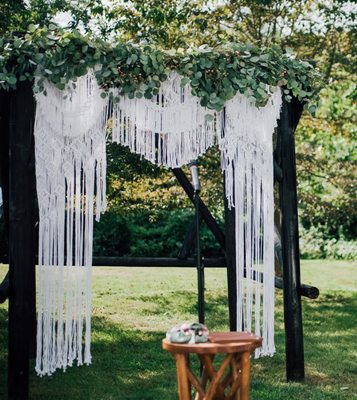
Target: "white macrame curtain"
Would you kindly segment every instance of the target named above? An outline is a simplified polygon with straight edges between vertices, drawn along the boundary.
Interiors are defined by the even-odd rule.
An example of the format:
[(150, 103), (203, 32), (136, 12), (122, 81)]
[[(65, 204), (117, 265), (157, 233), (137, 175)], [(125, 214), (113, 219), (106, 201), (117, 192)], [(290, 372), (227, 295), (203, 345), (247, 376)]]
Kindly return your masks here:
[(258, 108), (245, 96), (238, 94), (231, 100), (226, 103), (224, 112), (222, 116), (222, 130), (218, 141), (222, 159), (222, 168), (225, 174), (226, 197), (230, 208), (234, 207), (235, 217), (236, 266), (237, 278), (237, 331), (244, 329), (263, 337), (263, 346), (256, 350), (256, 356), (263, 355), (273, 355), (275, 351), (274, 338), (274, 209), (273, 178), (273, 133), (280, 115), (281, 101), (281, 93), (278, 88), (271, 96), (267, 104), (263, 108)]
[[(78, 365), (91, 362), (90, 346), (91, 272), (92, 260), (93, 214), (95, 207), (97, 219), (106, 206), (105, 180), (106, 174), (106, 136), (107, 102), (100, 97), (100, 90), (92, 73), (80, 79), (63, 93), (45, 81), (45, 94), (36, 94), (37, 107), (34, 133), (35, 141), (37, 191), (39, 207), (39, 261), (37, 351), (36, 370), (39, 375), (51, 374), (58, 368), (65, 368), (77, 360)], [(82, 344), (84, 336), (85, 341), (84, 352)]]
[[(235, 209), (237, 269), (237, 330), (244, 328), (264, 337), (263, 346), (256, 354), (272, 355), (274, 351), (274, 248), (273, 155), (272, 137), (280, 112), (281, 94), (278, 88), (271, 96), (266, 106), (259, 109), (243, 95), (238, 94), (228, 102), (221, 113), (214, 112), (200, 106), (199, 99), (192, 95), (189, 85), (180, 87), (182, 77), (173, 71), (162, 85), (158, 94), (151, 99), (119, 97), (119, 102), (109, 111), (108, 103), (100, 97), (100, 90), (92, 72), (63, 91), (56, 90), (51, 83), (45, 82), (45, 94), (36, 94), (37, 105), (35, 129), (35, 139), (37, 186), (40, 214), (38, 320), (36, 369), (39, 375), (51, 374), (58, 368), (64, 369), (76, 360), (79, 365), (90, 362), (90, 291), (92, 256), (93, 213), (96, 208), (97, 219), (106, 206), (105, 194), (106, 158), (105, 147), (107, 118), (111, 115), (113, 141), (129, 147), (131, 151), (139, 154), (156, 164), (174, 168), (186, 164), (201, 155), (217, 141), (222, 154), (222, 168), (225, 174), (227, 204)], [(85, 343), (83, 353), (82, 346), (83, 338)]]
[(121, 96), (119, 102), (113, 108), (113, 141), (129, 147), (132, 152), (139, 154), (150, 161), (159, 165), (174, 168), (184, 165), (204, 154), (207, 149), (214, 144), (217, 120), (214, 112), (200, 106), (198, 97), (192, 95), (190, 85), (180, 86), (182, 78), (178, 73), (172, 72), (161, 86), (158, 94), (151, 99), (139, 98), (129, 99), (127, 95)]

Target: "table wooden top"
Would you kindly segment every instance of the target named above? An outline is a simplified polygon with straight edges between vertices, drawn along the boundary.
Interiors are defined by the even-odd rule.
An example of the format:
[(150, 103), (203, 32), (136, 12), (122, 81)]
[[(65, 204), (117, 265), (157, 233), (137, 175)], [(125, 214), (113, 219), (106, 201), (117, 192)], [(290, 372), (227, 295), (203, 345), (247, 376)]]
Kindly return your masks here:
[(166, 339), (163, 340), (163, 349), (172, 353), (179, 354), (177, 353), (186, 354), (192, 353), (201, 354), (224, 354), (246, 352), (252, 352), (262, 344), (262, 338), (247, 332), (218, 332), (209, 334), (209, 341), (205, 343), (189, 344), (183, 344), (171, 343)]

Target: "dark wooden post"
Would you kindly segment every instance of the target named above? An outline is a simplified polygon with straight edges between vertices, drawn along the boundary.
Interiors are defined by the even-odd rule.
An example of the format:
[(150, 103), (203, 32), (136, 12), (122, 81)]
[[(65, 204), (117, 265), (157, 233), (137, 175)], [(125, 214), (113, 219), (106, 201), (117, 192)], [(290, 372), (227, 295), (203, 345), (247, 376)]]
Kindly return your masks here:
[(288, 381), (300, 381), (304, 379), (304, 358), (301, 295), (300, 266), (299, 249), (297, 195), (295, 145), (294, 132), (302, 111), (301, 105), (295, 98), (291, 103), (287, 103), (284, 99), (279, 125), (278, 134), (278, 138), (280, 150), (280, 160), (283, 176), (280, 185), (280, 204), (282, 219), (282, 236), (283, 270), (284, 314), (285, 325), (286, 345), (286, 373)]
[(34, 228), (34, 171), (33, 130), (35, 107), (31, 82), (18, 83), (17, 90), (11, 93), (10, 114), (9, 147), (10, 151), (9, 172), (9, 270), (10, 280), (9, 313), (8, 396), (9, 400), (25, 400), (29, 398), (29, 361), (31, 345), (33, 340), (33, 331), (35, 319), (35, 266), (34, 239), (35, 235)]
[(10, 94), (6, 91), (0, 91), (0, 139), (1, 143), (0, 148), (0, 179), (2, 191), (3, 201), (3, 211), (5, 226), (6, 235), (8, 236), (9, 228), (9, 223), (8, 219), (9, 215), (9, 171), (9, 128)]
[(226, 247), (225, 251), (227, 270), (228, 300), (229, 310), (230, 331), (237, 331), (237, 286), (236, 263), (236, 248), (235, 244), (236, 240), (235, 235), (235, 212), (234, 208), (230, 209), (228, 208), (228, 204), (226, 196), (224, 200), (225, 210), (225, 233), (226, 241), (225, 239)]
[(196, 230), (196, 268), (197, 272), (198, 294), (198, 314), (199, 322), (203, 324), (205, 323), (205, 274), (204, 267), (203, 258), (201, 254), (200, 231), (200, 214), (199, 207), (200, 203), (199, 202), (199, 192), (195, 191), (194, 197), (195, 203), (195, 212), (196, 222), (195, 226)]

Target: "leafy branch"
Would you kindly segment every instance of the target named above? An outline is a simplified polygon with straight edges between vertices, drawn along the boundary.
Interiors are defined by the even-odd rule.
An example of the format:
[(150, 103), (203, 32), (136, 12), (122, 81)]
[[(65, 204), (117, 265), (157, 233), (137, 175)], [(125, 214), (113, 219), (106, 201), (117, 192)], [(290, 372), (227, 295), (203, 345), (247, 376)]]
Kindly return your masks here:
[(103, 91), (102, 96), (113, 96), (110, 88), (119, 88), (121, 95), (126, 95), (130, 98), (145, 98), (149, 99), (158, 94), (161, 83), (166, 80), (169, 73), (175, 69), (182, 77), (181, 85), (191, 85), (192, 94), (200, 98), (201, 105), (220, 112), (226, 101), (233, 98), (237, 92), (245, 95), (259, 106), (265, 105), (274, 88), (279, 86), (284, 88), (283, 94), (288, 102), (294, 95), (313, 113), (316, 108), (316, 93), (320, 79), (319, 74), (308, 62), (295, 59), (289, 50), (285, 51), (276, 46), (259, 48), (253, 45), (236, 43), (214, 48), (204, 46), (184, 52), (179, 50), (166, 50), (147, 45), (140, 46), (129, 42), (112, 44), (81, 35), (77, 30), (63, 31), (51, 23), (48, 27), (30, 25), (27, 33), (20, 37), (12, 37), (8, 39), (0, 39), (0, 89), (15, 89), (18, 81), (32, 80), (36, 78), (35, 92), (44, 91), (43, 83), (46, 78), (62, 91), (70, 81), (75, 83), (77, 78), (86, 74), (90, 69), (94, 70), (97, 80)]

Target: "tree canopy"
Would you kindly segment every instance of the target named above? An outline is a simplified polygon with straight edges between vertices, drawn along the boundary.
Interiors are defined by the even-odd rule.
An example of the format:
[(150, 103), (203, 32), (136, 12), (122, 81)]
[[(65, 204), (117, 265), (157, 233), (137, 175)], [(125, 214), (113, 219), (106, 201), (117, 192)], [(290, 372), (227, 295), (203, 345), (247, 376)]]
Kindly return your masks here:
[[(251, 43), (259, 47), (278, 45), (301, 58), (315, 62), (324, 79), (320, 92), (321, 104), (314, 118), (305, 113), (296, 134), (297, 147), (300, 217), (305, 229), (317, 228), (323, 238), (350, 239), (356, 238), (357, 212), (355, 179), (357, 158), (354, 142), (356, 134), (356, 103), (357, 27), (356, 22), (357, 6), (355, 2), (346, 0), (232, 0), (209, 1), (190, 0), (87, 0), (55, 1), (35, 0), (22, 1), (6, 0), (0, 4), (0, 36), (8, 35), (12, 31), (25, 31), (29, 23), (41, 24), (62, 18), (62, 23), (70, 28), (76, 27), (91, 37), (154, 45), (158, 48), (186, 49), (204, 44), (214, 47), (233, 42)], [(185, 205), (184, 196), (176, 192), (174, 202), (169, 195), (172, 191), (173, 179), (168, 173), (142, 163), (138, 166), (136, 157), (126, 154), (121, 164), (116, 157), (111, 157), (109, 176), (109, 200), (113, 206), (119, 204), (121, 199), (136, 211), (143, 203), (147, 208), (158, 203), (162, 209), (174, 209), (178, 204)], [(222, 208), (218, 200), (222, 189), (219, 185), (218, 159), (212, 151), (211, 157), (201, 162), (205, 182), (203, 195), (218, 214)], [(136, 202), (129, 201), (129, 181), (134, 182)], [(121, 150), (109, 147), (109, 156)]]

